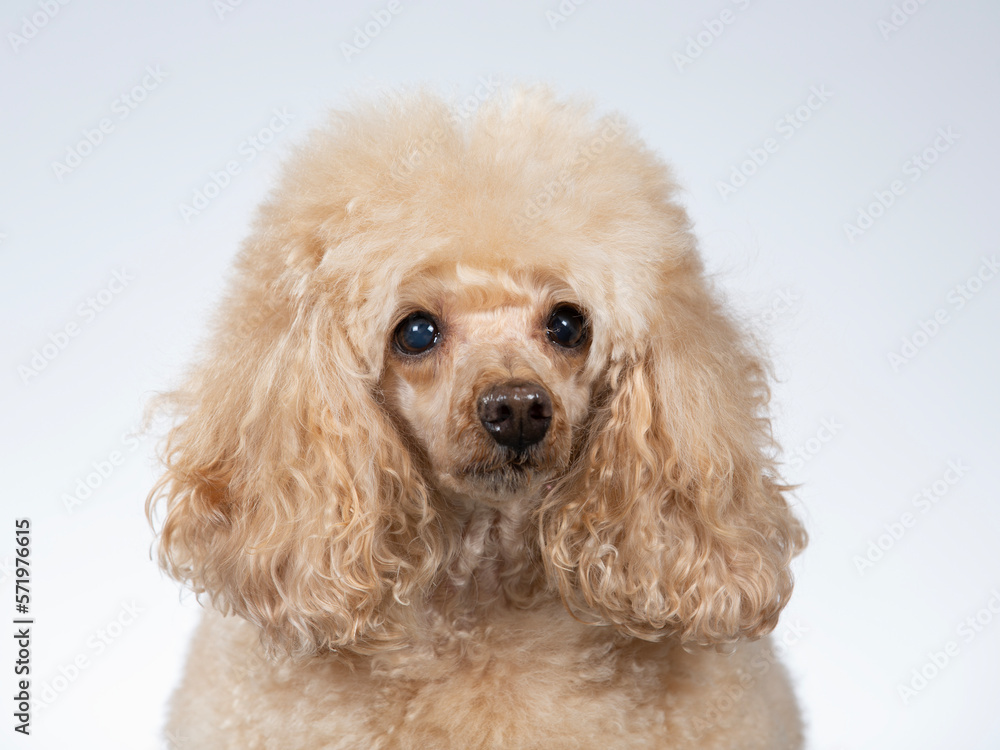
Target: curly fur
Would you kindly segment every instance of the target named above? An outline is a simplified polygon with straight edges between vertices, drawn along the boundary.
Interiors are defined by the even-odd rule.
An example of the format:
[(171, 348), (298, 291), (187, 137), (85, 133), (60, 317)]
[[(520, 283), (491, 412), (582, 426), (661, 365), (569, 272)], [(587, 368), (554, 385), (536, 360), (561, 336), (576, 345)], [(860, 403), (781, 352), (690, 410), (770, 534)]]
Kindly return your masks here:
[[(793, 586), (787, 565), (806, 542), (774, 467), (765, 364), (726, 313), (706, 277), (670, 172), (618, 117), (595, 118), (587, 105), (559, 100), (543, 89), (514, 89), (464, 120), (430, 93), (397, 96), (337, 113), (293, 157), (238, 259), (235, 278), (202, 361), (169, 399), (178, 418), (162, 452), (166, 470), (146, 505), (165, 510), (157, 553), (164, 568), (237, 620), (207, 616), (175, 703), (172, 727), (193, 734), (199, 747), (300, 747), (796, 747), (800, 737), (794, 702), (780, 668), (769, 672), (726, 717), (699, 733), (692, 729), (697, 707), (748, 671), (756, 652), (748, 643), (771, 632)], [(518, 465), (499, 454), (475, 419), (475, 399), (488, 384), (512, 377), (541, 381), (552, 394), (554, 416), (546, 441)], [(431, 310), (442, 320), (445, 344), (421, 359), (400, 357), (389, 342), (397, 321), (414, 310)], [(581, 352), (558, 352), (544, 337), (545, 315), (561, 301), (577, 304), (588, 318), (590, 340)], [(259, 651), (252, 680), (238, 668)], [(702, 647), (735, 644), (725, 656)]]

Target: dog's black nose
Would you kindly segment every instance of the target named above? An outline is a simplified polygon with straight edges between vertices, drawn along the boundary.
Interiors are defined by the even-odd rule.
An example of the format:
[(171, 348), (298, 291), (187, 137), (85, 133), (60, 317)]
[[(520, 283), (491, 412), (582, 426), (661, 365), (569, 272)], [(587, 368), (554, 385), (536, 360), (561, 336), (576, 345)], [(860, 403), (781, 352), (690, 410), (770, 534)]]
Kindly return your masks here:
[(497, 443), (518, 450), (522, 450), (541, 441), (544, 437), (551, 421), (552, 413), (551, 398), (543, 387), (535, 383), (520, 381), (510, 381), (493, 387), (478, 399), (478, 416), (485, 429)]

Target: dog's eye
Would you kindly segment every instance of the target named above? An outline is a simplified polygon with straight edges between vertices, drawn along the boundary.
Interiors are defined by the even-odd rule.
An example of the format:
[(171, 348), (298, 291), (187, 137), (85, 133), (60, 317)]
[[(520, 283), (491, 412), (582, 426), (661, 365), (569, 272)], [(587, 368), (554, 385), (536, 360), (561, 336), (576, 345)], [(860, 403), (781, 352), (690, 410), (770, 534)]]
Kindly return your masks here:
[(552, 312), (547, 322), (547, 336), (553, 343), (566, 348), (573, 348), (581, 345), (586, 340), (586, 321), (581, 311), (572, 305), (565, 304), (557, 306)]
[(399, 350), (407, 354), (418, 354), (426, 351), (433, 347), (439, 340), (440, 334), (437, 324), (429, 314), (422, 312), (415, 312), (406, 317), (397, 327), (394, 334), (394, 340)]

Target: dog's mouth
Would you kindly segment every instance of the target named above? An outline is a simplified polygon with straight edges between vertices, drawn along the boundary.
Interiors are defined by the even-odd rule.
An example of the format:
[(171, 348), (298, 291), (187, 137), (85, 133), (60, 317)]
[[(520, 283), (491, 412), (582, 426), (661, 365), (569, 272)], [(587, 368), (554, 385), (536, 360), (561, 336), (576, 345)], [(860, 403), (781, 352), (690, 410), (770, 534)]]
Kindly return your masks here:
[(509, 493), (523, 490), (545, 470), (545, 462), (537, 445), (524, 450), (505, 449), (495, 460), (477, 462), (467, 465), (461, 473), (463, 479), (496, 493)]

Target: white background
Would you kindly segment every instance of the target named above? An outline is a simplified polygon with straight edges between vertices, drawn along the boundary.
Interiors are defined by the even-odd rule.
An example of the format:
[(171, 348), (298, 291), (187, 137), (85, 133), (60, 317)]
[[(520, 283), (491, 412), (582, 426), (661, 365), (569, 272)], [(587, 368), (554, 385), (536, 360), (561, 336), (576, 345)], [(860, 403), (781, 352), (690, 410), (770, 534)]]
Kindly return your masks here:
[[(0, 516), (2, 721), (0, 747), (154, 749), (198, 608), (151, 564), (143, 501), (155, 477), (152, 438), (132, 441), (145, 399), (175, 383), (203, 335), (232, 258), (285, 152), (350, 92), (426, 82), (460, 101), (490, 78), (548, 81), (561, 92), (590, 94), (603, 110), (620, 110), (677, 169), (707, 262), (741, 313), (753, 321), (776, 361), (775, 425), (812, 543), (799, 562), (797, 590), (779, 628), (807, 717), (811, 749), (1000, 747), (997, 677), (1000, 654), (997, 344), (1000, 279), (974, 281), (959, 310), (959, 288), (997, 256), (1000, 5), (984, 0), (900, 2), (893, 30), (891, 0), (823, 2), (587, 2), (560, 18), (558, 2), (407, 2), (357, 55), (342, 51), (385, 2), (245, 2), (224, 14), (211, 1), (67, 3), (48, 19), (41, 3), (18, 0), (0, 10), (3, 160), (0, 172), (3, 350), (3, 512)], [(12, 732), (13, 630), (13, 518), (32, 519), (33, 690), (52, 702), (34, 711), (30, 740)], [(186, 222), (179, 208), (233, 159), (241, 170), (200, 214)], [(104, 117), (113, 128), (68, 175), (55, 168)], [(739, 188), (723, 197), (719, 186), (771, 137), (777, 147)], [(901, 192), (860, 237), (844, 230), (897, 179)], [(284, 108), (294, 118), (249, 162), (245, 142)], [(166, 75), (123, 120), (121, 97), (143, 83), (148, 65)], [(49, 359), (35, 357), (72, 322), (77, 332)], [(66, 503), (88, 479), (101, 484), (78, 503)], [(953, 642), (953, 655), (941, 669), (930, 658)], [(90, 297), (107, 303), (97, 314), (78, 314)], [(798, 126), (787, 139), (778, 123), (790, 113)], [(921, 687), (905, 701), (899, 686)], [(928, 326), (940, 309), (946, 322)]]

